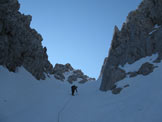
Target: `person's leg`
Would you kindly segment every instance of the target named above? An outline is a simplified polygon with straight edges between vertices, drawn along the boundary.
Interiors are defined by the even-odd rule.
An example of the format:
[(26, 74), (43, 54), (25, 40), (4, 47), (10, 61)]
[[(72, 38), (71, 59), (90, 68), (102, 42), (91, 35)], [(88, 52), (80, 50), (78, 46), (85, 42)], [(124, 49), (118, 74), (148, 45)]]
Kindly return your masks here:
[(72, 96), (74, 96), (74, 90), (72, 90)]

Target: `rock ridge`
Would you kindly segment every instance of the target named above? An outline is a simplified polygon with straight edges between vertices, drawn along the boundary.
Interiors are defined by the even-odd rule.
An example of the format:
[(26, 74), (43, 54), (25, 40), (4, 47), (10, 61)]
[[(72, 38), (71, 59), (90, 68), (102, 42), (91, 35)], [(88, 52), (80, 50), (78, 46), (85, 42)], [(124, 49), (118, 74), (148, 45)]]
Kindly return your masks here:
[(54, 77), (59, 80), (64, 81), (66, 80), (67, 81), (72, 84), (73, 83), (78, 81), (80, 83), (86, 83), (88, 81), (94, 81), (95, 79), (96, 78), (91, 78), (86, 75), (84, 75), (84, 74), (81, 70), (75, 69), (68, 63), (64, 65), (62, 64), (56, 64), (54, 68)]

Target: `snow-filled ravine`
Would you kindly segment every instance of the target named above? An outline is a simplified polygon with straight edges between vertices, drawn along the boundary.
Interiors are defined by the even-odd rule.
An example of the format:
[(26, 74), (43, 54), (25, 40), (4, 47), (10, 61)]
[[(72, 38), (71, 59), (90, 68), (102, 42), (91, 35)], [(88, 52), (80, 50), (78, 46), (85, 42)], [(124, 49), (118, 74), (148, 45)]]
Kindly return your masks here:
[[(18, 69), (17, 73), (10, 72), (5, 68), (1, 66), (0, 69), (0, 122), (162, 122), (162, 69), (162, 63), (154, 64), (159, 67), (155, 68), (153, 73), (152, 73), (147, 76), (138, 75), (137, 77), (131, 78), (126, 78), (116, 84), (122, 87), (127, 84), (131, 85), (130, 86), (122, 90), (120, 94), (115, 95), (110, 92), (103, 92), (99, 91), (100, 82), (101, 79), (97, 81), (92, 81), (85, 84), (76, 84), (78, 87), (78, 92), (75, 96), (71, 96), (71, 85), (67, 82), (62, 82), (57, 80), (53, 77), (38, 81), (29, 73), (22, 67)], [(154, 56), (144, 58), (135, 63), (129, 66), (121, 67), (126, 70), (131, 70), (130, 67), (135, 68), (140, 67), (144, 62), (148, 61), (152, 61), (157, 55), (152, 55)]]

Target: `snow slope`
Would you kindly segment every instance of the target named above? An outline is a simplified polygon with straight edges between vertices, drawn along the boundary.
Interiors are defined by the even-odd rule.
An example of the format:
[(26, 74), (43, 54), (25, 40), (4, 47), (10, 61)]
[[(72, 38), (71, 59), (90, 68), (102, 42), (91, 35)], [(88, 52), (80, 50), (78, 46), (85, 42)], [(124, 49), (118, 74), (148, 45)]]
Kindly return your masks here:
[[(110, 91), (104, 92), (99, 91), (100, 80), (96, 81), (89, 82), (85, 84), (78, 84), (78, 93), (73, 97), (70, 92), (70, 84), (66, 82), (61, 82), (57, 80), (53, 77), (49, 78), (44, 81), (42, 80), (38, 81), (33, 78), (25, 69), (21, 67), (17, 73), (8, 72), (5, 68), (1, 67), (0, 68), (0, 122), (162, 122), (162, 118), (161, 114), (162, 110), (162, 74), (162, 63), (156, 64), (159, 67), (155, 69), (154, 72), (147, 76), (138, 75), (137, 77), (133, 78), (127, 78), (122, 81), (120, 81), (117, 85), (122, 87), (127, 84), (131, 85), (130, 86), (122, 90), (120, 94), (114, 96)], [(134, 67), (143, 64), (139, 62), (149, 61), (157, 55), (153, 55), (152, 57), (147, 57), (130, 66)], [(127, 69), (127, 64), (123, 69)]]

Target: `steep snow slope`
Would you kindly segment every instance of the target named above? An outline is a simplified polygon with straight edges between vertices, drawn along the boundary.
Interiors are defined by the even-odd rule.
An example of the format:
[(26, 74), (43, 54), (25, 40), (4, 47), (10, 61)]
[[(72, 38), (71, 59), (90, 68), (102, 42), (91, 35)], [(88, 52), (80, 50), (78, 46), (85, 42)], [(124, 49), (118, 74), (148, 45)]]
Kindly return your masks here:
[[(110, 92), (103, 92), (99, 91), (99, 87), (101, 79), (96, 82), (89, 82), (85, 84), (76, 84), (79, 86), (77, 95), (73, 97), (70, 92), (70, 84), (61, 82), (52, 77), (47, 79), (44, 81), (40, 80), (40, 81), (35, 80), (25, 69), (21, 67), (17, 73), (13, 73), (9, 72), (4, 68), (0, 66), (0, 76), (1, 74), (0, 83), (0, 122), (161, 122), (162, 120), (161, 112), (162, 112), (162, 81), (162, 63), (156, 64), (159, 67), (155, 69), (154, 72), (147, 76), (138, 75), (137, 77), (133, 78), (127, 78), (122, 81), (118, 82), (117, 85), (122, 87), (127, 84), (131, 85), (130, 86), (122, 90), (120, 94), (114, 95)], [(142, 64), (141, 62), (148, 61), (155, 58), (156, 54), (151, 57), (147, 57), (142, 59), (136, 63), (132, 64), (131, 67), (135, 67)], [(129, 66), (122, 67), (126, 69), (131, 66)]]

